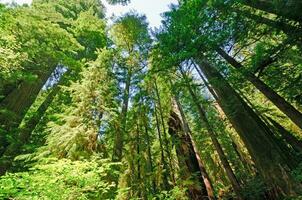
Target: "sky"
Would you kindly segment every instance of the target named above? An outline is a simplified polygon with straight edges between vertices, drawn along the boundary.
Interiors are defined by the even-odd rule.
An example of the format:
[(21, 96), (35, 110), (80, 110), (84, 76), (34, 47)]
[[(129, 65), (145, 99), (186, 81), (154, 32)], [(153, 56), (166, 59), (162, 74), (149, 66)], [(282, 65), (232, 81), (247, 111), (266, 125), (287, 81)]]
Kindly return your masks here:
[[(137, 10), (139, 14), (144, 14), (146, 15), (151, 28), (158, 27), (160, 26), (161, 22), (161, 17), (160, 15), (161, 13), (169, 10), (169, 5), (172, 3), (177, 4), (177, 0), (131, 0), (131, 3), (126, 6), (118, 5), (114, 5), (116, 6), (109, 5), (103, 0), (102, 0), (107, 10), (107, 16), (108, 18), (112, 16), (112, 15), (119, 16), (131, 10)], [(23, 4), (25, 3), (30, 4), (32, 0), (0, 0), (0, 3), (10, 3), (13, 1), (19, 4)]]

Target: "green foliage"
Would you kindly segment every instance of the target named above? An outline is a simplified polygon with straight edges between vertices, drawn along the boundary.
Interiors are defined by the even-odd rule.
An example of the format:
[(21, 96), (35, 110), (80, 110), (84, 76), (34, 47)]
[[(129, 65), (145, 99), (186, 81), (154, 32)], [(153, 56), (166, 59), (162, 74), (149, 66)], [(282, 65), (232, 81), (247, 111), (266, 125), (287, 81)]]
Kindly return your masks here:
[[(216, 196), (222, 199), (234, 198), (235, 194), (213, 142), (208, 132), (214, 130), (213, 135), (222, 146), (222, 150), (242, 189), (243, 196), (247, 199), (260, 199), (265, 197), (269, 189), (259, 177), (245, 145), (233, 128), (238, 124), (228, 120), (219, 106), (223, 98), (236, 99), (232, 96), (215, 98), (210, 93), (213, 86), (202, 80), (203, 72), (198, 73), (191, 61), (197, 58), (206, 59), (216, 67), (226, 80), (224, 84), (238, 92), (238, 99), (248, 103), (253, 109), (246, 112), (250, 119), (255, 118), (257, 123), (269, 116), (280, 121), (296, 135), (301, 132), (273, 104), (248, 81), (246, 74), (258, 75), (262, 81), (300, 109), (301, 105), (301, 37), (283, 29), (280, 24), (293, 25), (297, 31), (301, 27), (292, 22), (242, 5), (242, 1), (198, 0), (180, 0), (178, 5), (171, 6), (171, 10), (163, 14), (164, 19), (161, 28), (155, 31), (155, 41), (150, 38), (146, 17), (133, 11), (115, 19), (110, 28), (104, 18), (105, 10), (100, 0), (34, 0), (31, 6), (6, 7), (0, 4), (0, 117), (15, 120), (16, 116), (2, 105), (2, 100), (17, 89), (24, 82), (34, 84), (45, 74), (50, 74), (58, 64), (69, 70), (59, 86), (43, 88), (40, 94), (29, 98), (35, 99), (19, 127), (13, 133), (1, 132), (0, 154), (14, 144), (21, 144), (22, 150), (15, 152), (28, 153), (16, 157), (9, 170), (15, 173), (8, 173), (0, 178), (0, 198), (9, 199), (149, 199), (186, 200), (199, 188), (201, 182), (195, 180), (196, 169), (203, 165), (213, 184)], [(185, 156), (177, 146), (185, 143), (187, 139), (179, 138), (183, 143), (177, 143), (169, 133), (173, 127), (168, 123), (171, 118), (171, 110), (176, 94), (182, 106), (196, 148), (189, 151), (199, 153), (203, 163), (192, 166), (180, 159)], [(219, 56), (219, 47), (244, 66), (240, 69), (233, 69), (228, 61)], [(18, 131), (27, 126), (32, 116), (38, 116), (30, 133), (22, 136)], [(54, 88), (59, 89), (42, 113), (37, 112), (47, 97)], [(302, 166), (292, 172), (298, 183), (302, 180)], [(199, 118), (196, 102), (205, 110), (205, 121)], [(259, 65), (269, 57), (274, 61), (259, 71)], [(130, 0), (106, 0), (111, 4), (128, 4)], [(180, 65), (189, 78), (183, 78), (180, 73)], [(197, 98), (193, 98), (187, 86), (191, 87)], [(269, 25), (258, 18), (272, 20)], [(248, 143), (251, 150), (256, 137)], [(25, 144), (16, 140), (20, 135)], [(33, 87), (29, 86), (23, 92), (31, 91)], [(109, 162), (110, 157), (121, 162)], [(185, 131), (182, 117), (180, 127)], [(50, 82), (60, 80), (57, 75)], [(18, 100), (18, 94), (10, 102)], [(274, 140), (269, 135), (267, 140)]]
[(186, 195), (186, 190), (185, 188), (181, 188), (177, 186), (176, 186), (169, 191), (161, 191), (160, 194), (156, 195), (156, 197), (151, 198), (154, 200), (158, 199), (165, 200), (189, 200), (189, 199)]
[(78, 17), (74, 22), (73, 24), (72, 31), (73, 32), (75, 37), (83, 47), (85, 47), (81, 53), (83, 55), (79, 56), (82, 57), (86, 59), (94, 58), (95, 60), (96, 56), (95, 54), (97, 49), (98, 48), (102, 48), (106, 46), (105, 23), (104, 21), (100, 19), (96, 16), (94, 16), (92, 10), (88, 10), (90, 11), (81, 12)]
[(66, 18), (73, 19), (77, 19), (80, 13), (84, 11), (92, 10), (94, 14), (100, 18), (104, 18), (104, 8), (101, 1), (97, 0), (71, 0), (67, 1), (61, 0), (33, 0), (32, 4), (34, 5), (32, 6), (40, 6), (44, 4), (53, 8), (55, 8), (56, 11), (61, 14)]
[(113, 61), (111, 50), (104, 49), (98, 52), (98, 57), (95, 61), (87, 63), (87, 68), (81, 72), (82, 80), (73, 83), (65, 89), (72, 96), (72, 104), (66, 107), (63, 114), (56, 114), (58, 120), (49, 123), (48, 126), (50, 133), (47, 138), (47, 145), (44, 149), (59, 157), (67, 157), (73, 159), (87, 158), (94, 152), (99, 152), (99, 140), (98, 135), (100, 126), (107, 122), (108, 123), (115, 118), (116, 112), (115, 96), (116, 84), (114, 76), (110, 70)]
[(91, 160), (79, 161), (73, 161), (66, 159), (61, 159), (59, 160), (51, 158), (42, 161), (27, 172), (22, 172), (11, 174), (9, 173), (0, 178), (0, 198), (7, 199), (5, 198), (22, 199), (56, 199), (113, 199), (115, 195), (115, 191), (116, 187), (113, 181), (116, 177), (118, 173), (113, 169), (120, 164), (116, 163), (112, 163), (106, 160), (95, 157)]
[(146, 17), (143, 15), (138, 15), (138, 14), (134, 12), (130, 12), (121, 17), (117, 19), (110, 32), (110, 34), (114, 43), (117, 47), (121, 48), (129, 53), (138, 49), (134, 49), (139, 47), (138, 51), (139, 50), (143, 51), (147, 49), (142, 47), (148, 45), (150, 41), (150, 37), (148, 31), (148, 25), (146, 21)]

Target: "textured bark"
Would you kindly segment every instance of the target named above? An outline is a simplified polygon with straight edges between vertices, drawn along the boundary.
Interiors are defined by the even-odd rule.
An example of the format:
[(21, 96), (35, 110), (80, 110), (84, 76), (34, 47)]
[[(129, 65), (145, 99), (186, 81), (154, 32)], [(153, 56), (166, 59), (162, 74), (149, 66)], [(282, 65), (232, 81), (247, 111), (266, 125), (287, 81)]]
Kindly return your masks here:
[(248, 150), (257, 168), (268, 185), (276, 190), (276, 194), (279, 191), (279, 195), (290, 196), (296, 196), (301, 190), (301, 185), (294, 180), (290, 173), (290, 170), (286, 156), (278, 146), (271, 139), (268, 135), (272, 134), (268, 128), (246, 103), (241, 98), (216, 69), (205, 60), (197, 59), (200, 69), (209, 81), (215, 91), (218, 98), (218, 102), (229, 120), (241, 138)]
[(45, 83), (50, 76), (53, 71), (55, 67), (50, 68), (43, 71), (38, 74), (38, 78), (35, 82), (31, 83), (23, 81), (18, 87), (13, 90), (5, 97), (0, 104), (0, 109), (3, 109), (7, 111), (11, 117), (8, 117), (6, 114), (0, 113), (0, 120), (2, 128), (8, 132), (9, 132), (18, 127), (31, 105), (33, 104), (38, 94)]
[(176, 104), (181, 117), (182, 125), (183, 125), (182, 128), (184, 133), (192, 145), (193, 149), (192, 151), (196, 152), (195, 153), (196, 158), (198, 162), (201, 174), (207, 191), (208, 197), (208, 199), (213, 200), (217, 199), (215, 198), (213, 186), (208, 174), (205, 168), (202, 160), (198, 152), (198, 150), (192, 137), (192, 133), (187, 121), (186, 117), (177, 96), (175, 96), (175, 102)]
[(196, 157), (196, 152), (195, 152), (191, 141), (187, 134), (184, 133), (182, 129), (182, 124), (178, 114), (172, 110), (170, 116), (168, 123), (169, 127), (169, 134), (174, 138), (176, 151), (179, 162), (181, 167), (184, 167), (182, 175), (185, 180), (189, 178), (194, 181), (195, 184), (188, 186), (188, 191), (189, 195), (192, 200), (208, 199), (208, 195), (207, 192), (200, 169), (198, 161)]
[(6, 135), (10, 134), (17, 131), (17, 129), (24, 117), (30, 107), (34, 102), (43, 86), (53, 71), (55, 67), (45, 69), (47, 70), (39, 72), (38, 77), (36, 81), (31, 83), (24, 81), (17, 87), (16, 87), (1, 101), (0, 106), (0, 137), (1, 141), (0, 156), (1, 156), (10, 143), (7, 140)]
[(126, 130), (127, 115), (128, 111), (129, 97), (131, 83), (132, 73), (130, 69), (127, 70), (125, 85), (125, 88), (123, 96), (123, 101), (122, 108), (120, 116), (120, 122), (121, 120), (120, 126), (116, 132), (115, 141), (112, 158), (112, 161), (117, 162), (121, 161), (122, 159), (123, 148), (124, 142), (124, 137)]
[(275, 14), (279, 16), (302, 23), (302, 18), (301, 14), (302, 6), (302, 2), (299, 0), (280, 0), (276, 1), (272, 0), (241, 0), (242, 3), (254, 8), (261, 10), (266, 12)]
[[(243, 74), (257, 89), (261, 92), (275, 105), (286, 115), (287, 115), (289, 119), (299, 127), (302, 129), (302, 114), (278, 94), (262, 81), (253, 74), (248, 72), (247, 72)], [(243, 68), (243, 66), (232, 57), (227, 54), (226, 52), (221, 49), (217, 49), (217, 53), (223, 57), (229, 64), (231, 64), (234, 68), (239, 69)]]

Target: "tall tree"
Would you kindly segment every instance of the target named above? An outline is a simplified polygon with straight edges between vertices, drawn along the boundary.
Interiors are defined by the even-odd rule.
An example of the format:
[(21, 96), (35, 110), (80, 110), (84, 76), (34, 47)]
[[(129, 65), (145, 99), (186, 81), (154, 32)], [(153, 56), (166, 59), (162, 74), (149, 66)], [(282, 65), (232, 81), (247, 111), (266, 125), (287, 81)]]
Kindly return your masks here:
[[(234, 127), (243, 140), (257, 167), (268, 184), (278, 190), (285, 195), (295, 195), (299, 192), (300, 188), (299, 184), (294, 181), (290, 173), (290, 168), (293, 168), (289, 164), (289, 159), (270, 138), (268, 135), (270, 131), (266, 126), (252, 110), (246, 104), (223, 78), (207, 61), (198, 59), (198, 63), (200, 68), (213, 87), (218, 98), (218, 102), (228, 117)], [(278, 174), (281, 176), (271, 176), (271, 174)], [(249, 124), (244, 123), (244, 121), (249, 121)], [(265, 146), (262, 144), (265, 143)]]
[(129, 102), (130, 98), (130, 92), (132, 83), (135, 78), (136, 73), (142, 70), (145, 66), (147, 51), (149, 44), (150, 38), (148, 33), (146, 20), (145, 16), (140, 16), (135, 13), (129, 13), (124, 16), (119, 18), (112, 27), (111, 32), (112, 39), (116, 47), (116, 51), (120, 54), (119, 59), (119, 70), (123, 75), (122, 79), (124, 87), (122, 97), (122, 107), (120, 115), (120, 119), (121, 123), (116, 133), (115, 140), (115, 145), (112, 159), (115, 161), (119, 161), (122, 159), (122, 155), (124, 143), (124, 136), (126, 132), (126, 127), (128, 107)]

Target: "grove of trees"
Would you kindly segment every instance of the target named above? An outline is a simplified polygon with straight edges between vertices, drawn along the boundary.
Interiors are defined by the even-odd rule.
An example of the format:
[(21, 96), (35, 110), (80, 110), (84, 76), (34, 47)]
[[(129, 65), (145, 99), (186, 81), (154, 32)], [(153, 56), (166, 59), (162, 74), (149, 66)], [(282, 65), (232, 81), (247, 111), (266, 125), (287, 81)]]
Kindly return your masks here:
[[(31, 5), (0, 4), (0, 199), (99, 199), (134, 200), (142, 199), (193, 200), (220, 199), (257, 200), (302, 199), (302, 0), (179, 0), (177, 5), (171, 4), (170, 10), (162, 14), (162, 25), (154, 30), (149, 29), (147, 17), (136, 11), (131, 11), (110, 21), (106, 17), (106, 9), (100, 0), (33, 0)], [(107, 0), (111, 5), (128, 4), (130, 0)]]

